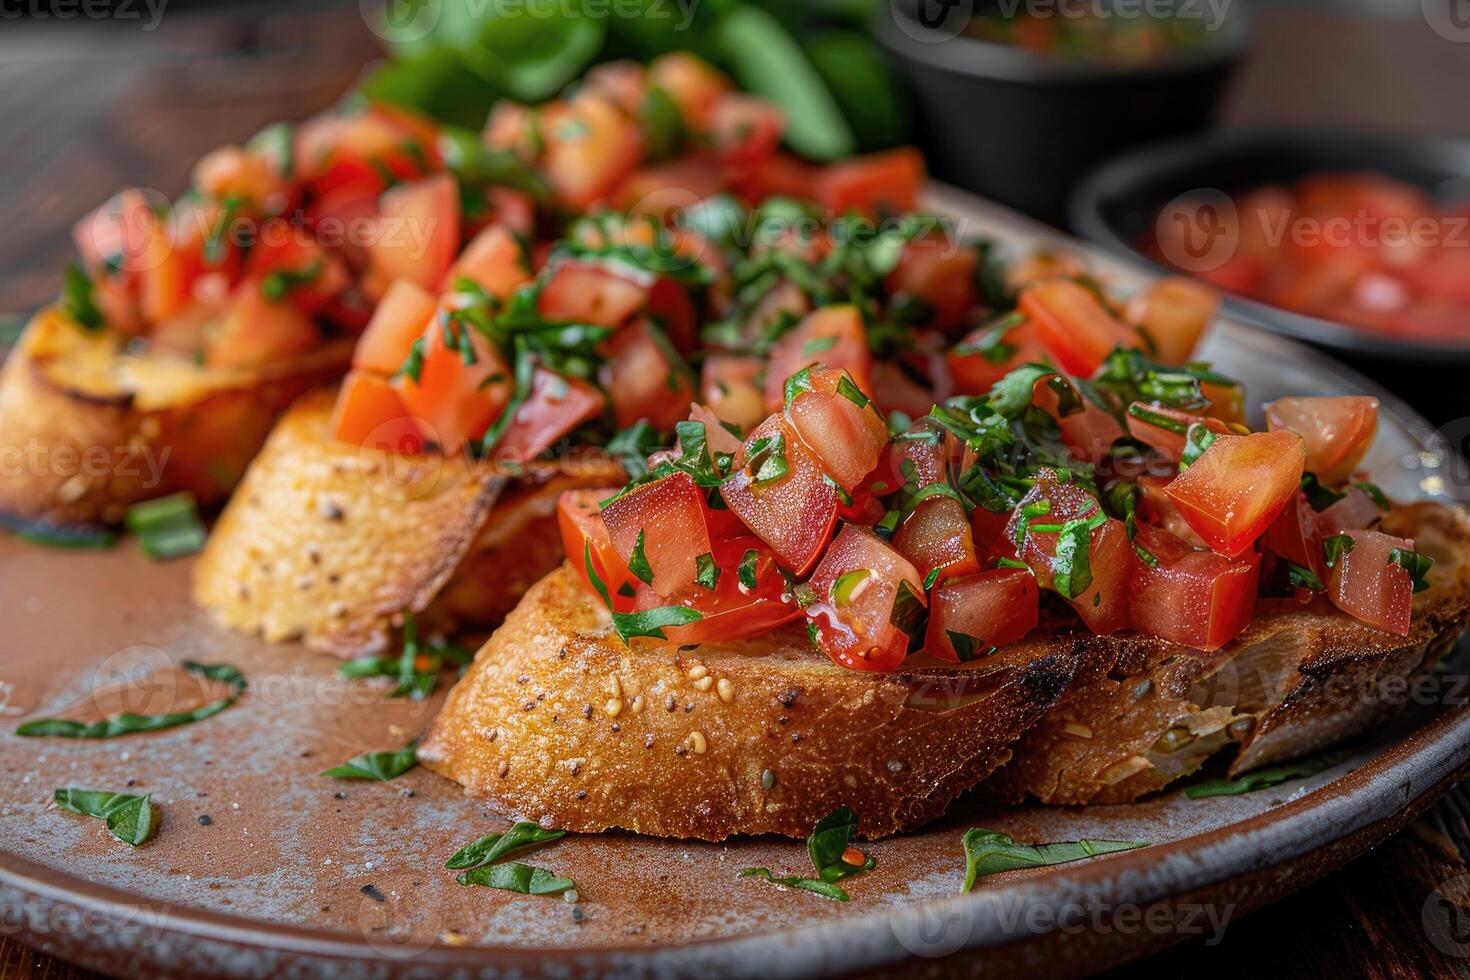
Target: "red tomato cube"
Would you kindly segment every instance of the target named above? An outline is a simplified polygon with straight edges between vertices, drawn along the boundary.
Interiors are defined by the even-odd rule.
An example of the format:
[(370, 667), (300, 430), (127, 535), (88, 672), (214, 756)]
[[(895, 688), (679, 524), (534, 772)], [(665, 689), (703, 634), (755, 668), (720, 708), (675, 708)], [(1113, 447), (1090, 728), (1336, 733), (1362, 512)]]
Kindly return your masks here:
[(437, 309), (436, 298), (422, 287), (408, 280), (396, 280), (378, 305), (353, 352), (353, 368), (391, 377), (402, 368), (414, 341), (422, 338)]
[(914, 621), (926, 602), (919, 574), (910, 562), (866, 528), (848, 524), (840, 531), (810, 579), (816, 598), (806, 609), (808, 620), (815, 627), (818, 646), (838, 664), (854, 669), (880, 671), (896, 669), (906, 656), (912, 639), (901, 627), (917, 628)]
[(826, 473), (847, 492), (852, 492), (875, 467), (888, 440), (887, 426), (869, 396), (859, 388), (846, 371), (813, 369), (803, 382), (791, 384), (793, 397), (785, 409), (786, 417), (806, 445), (818, 459)]
[(805, 446), (796, 431), (782, 415), (774, 415), (752, 431), (746, 441), (738, 469), (721, 485), (720, 492), (729, 509), (756, 535), (769, 544), (784, 567), (800, 576), (815, 564), (832, 535), (838, 508), (837, 490), (826, 477), (816, 457)]
[(930, 573), (936, 571), (939, 581), (972, 574), (980, 570), (969, 518), (962, 503), (948, 496), (937, 495), (922, 499), (894, 534), (892, 546), (915, 566), (923, 582), (928, 582)]
[(1190, 526), (1216, 551), (1228, 557), (1239, 556), (1253, 545), (1298, 493), (1307, 453), (1301, 437), (1289, 431), (1246, 435), (1216, 435), (1211, 445), (1190, 467), (1167, 485), (1166, 492)]
[(517, 409), (508, 427), (493, 448), (491, 457), (498, 462), (525, 463), (540, 455), (581, 425), (602, 415), (607, 399), (600, 390), (585, 381), (539, 367), (534, 370), (530, 395)]
[(697, 559), (712, 552), (707, 524), (705, 494), (686, 473), (676, 473), (634, 488), (603, 508), (603, 518), (613, 547), (634, 574), (660, 596), (672, 597), (696, 583), (699, 571)]
[(866, 393), (872, 391), (873, 359), (861, 315), (856, 307), (843, 305), (820, 308), (807, 315), (799, 324), (781, 337), (772, 348), (766, 369), (765, 396), (767, 411), (777, 411), (784, 405), (786, 380), (803, 369), (820, 364), (830, 369), (847, 371), (858, 388)]
[(1332, 397), (1291, 397), (1280, 399), (1267, 405), (1265, 411), (1269, 431), (1293, 431), (1304, 439), (1306, 446), (1306, 470), (1315, 473), (1321, 482), (1330, 486), (1345, 482), (1362, 460), (1376, 437), (1379, 402), (1376, 398), (1361, 396), (1336, 396)]
[(1414, 542), (1375, 531), (1343, 531), (1352, 542), (1352, 547), (1343, 549), (1326, 581), (1328, 598), (1339, 608), (1372, 627), (1400, 635), (1408, 635), (1412, 614), (1413, 579), (1408, 570), (1391, 559), (1395, 548), (1409, 553), (1414, 550)]
[(992, 648), (1018, 641), (1037, 626), (1039, 613), (1039, 591), (1034, 576), (1025, 569), (998, 568), (944, 581), (934, 588), (925, 645), (926, 651), (940, 659), (956, 663), (963, 663), (986, 655)]
[(1143, 528), (1138, 543), (1152, 555), (1157, 564), (1138, 561), (1130, 590), (1129, 600), (1133, 627), (1141, 632), (1197, 649), (1212, 651), (1230, 642), (1250, 621), (1254, 612), (1261, 559), (1256, 553), (1235, 560), (1209, 551), (1194, 550), (1165, 532)]
[(1050, 279), (1030, 285), (1020, 293), (1019, 306), (1036, 326), (1040, 341), (1067, 373), (1090, 378), (1116, 346), (1135, 348), (1141, 346), (1141, 339), (1136, 331), (1125, 324), (1105, 308), (1095, 293), (1071, 279)]
[(343, 442), (394, 453), (414, 454), (422, 452), (423, 443), (415, 423), (408, 413), (395, 389), (383, 379), (370, 374), (352, 372), (345, 380), (336, 402), (329, 430), (334, 438)]

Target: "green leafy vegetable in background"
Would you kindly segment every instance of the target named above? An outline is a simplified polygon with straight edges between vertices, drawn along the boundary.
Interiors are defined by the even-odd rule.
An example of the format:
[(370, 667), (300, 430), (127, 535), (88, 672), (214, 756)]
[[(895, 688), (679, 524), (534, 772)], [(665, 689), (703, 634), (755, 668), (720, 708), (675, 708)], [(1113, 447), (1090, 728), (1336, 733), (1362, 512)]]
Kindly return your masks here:
[(126, 525), (129, 531), (138, 537), (141, 548), (148, 557), (154, 560), (166, 560), (194, 553), (202, 548), (207, 538), (207, 532), (199, 516), (196, 499), (192, 493), (186, 491), (134, 505), (126, 513)]
[[(454, 125), (479, 130), (497, 98), (536, 103), (549, 100), (596, 62), (624, 58), (646, 61), (674, 51), (689, 50), (732, 75), (739, 85), (777, 104), (788, 116), (787, 143), (798, 153), (819, 161), (894, 145), (905, 138), (902, 97), (883, 58), (864, 30), (880, 8), (876, 0), (628, 0), (615, 4), (584, 4), (576, 0), (528, 0), (518, 5), (496, 5), (467, 0), (422, 0), (414, 5), (397, 4), (373, 27), (387, 41), (392, 58), (365, 77), (361, 88), (366, 97), (414, 108)], [(650, 105), (650, 119), (676, 122), (660, 105)], [(657, 126), (653, 143), (666, 143), (670, 127)]]
[(1062, 864), (1094, 856), (1145, 847), (1148, 843), (1133, 841), (1085, 840), (1034, 845), (1019, 844), (1006, 834), (981, 828), (972, 828), (963, 835), (963, 845), (966, 857), (966, 875), (962, 891), (970, 892), (979, 878), (1004, 871)]
[(105, 820), (108, 830), (120, 840), (134, 847), (140, 846), (152, 836), (154, 829), (153, 809), (149, 795), (140, 796), (74, 788), (64, 788), (54, 791), (54, 801), (60, 808), (76, 813)]
[(512, 862), (475, 868), (458, 876), (456, 880), (462, 885), (479, 885), (531, 895), (543, 895), (563, 893), (576, 887), (572, 879), (558, 876), (537, 867)]
[(473, 653), (454, 643), (420, 643), (414, 614), (405, 611), (402, 651), (398, 657), (362, 656), (343, 663), (337, 670), (338, 675), (351, 679), (386, 677), (396, 678), (397, 682), (388, 697), (409, 697), (414, 700), (423, 700), (433, 692), (442, 668), (447, 665), (458, 666), (462, 671), (473, 659)]
[(234, 667), (223, 664), (207, 665), (186, 660), (183, 665), (186, 672), (230, 686), (230, 693), (226, 696), (187, 712), (144, 714), (125, 712), (114, 717), (90, 724), (68, 719), (40, 719), (23, 724), (17, 728), (17, 735), (31, 737), (64, 737), (84, 739), (97, 739), (142, 732), (152, 732), (204, 720), (218, 714), (234, 704), (247, 688), (247, 679)]

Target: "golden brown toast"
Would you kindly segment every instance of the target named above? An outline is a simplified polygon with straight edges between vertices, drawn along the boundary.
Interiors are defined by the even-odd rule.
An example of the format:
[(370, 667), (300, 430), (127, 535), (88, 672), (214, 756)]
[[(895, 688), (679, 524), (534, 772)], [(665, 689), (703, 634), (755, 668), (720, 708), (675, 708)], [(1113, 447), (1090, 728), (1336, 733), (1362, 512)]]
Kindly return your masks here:
[(0, 371), (0, 514), (11, 520), (58, 526), (118, 524), (132, 504), (185, 489), (206, 506), (224, 498), (239, 480), (281, 411), (305, 390), (340, 375), (347, 368), (354, 342), (347, 338), (302, 357), (264, 370), (210, 369), (177, 355), (127, 355), (117, 334), (86, 331), (57, 308), (37, 313)]
[(1197, 770), (1209, 757), (1239, 742), (1236, 770), (1316, 750), (1372, 727), (1398, 706), (1390, 700), (1342, 698), (1329, 678), (1348, 686), (1414, 675), (1459, 635), (1470, 615), (1470, 525), (1463, 514), (1439, 504), (1396, 507), (1384, 525), (1438, 559), (1429, 590), (1417, 597), (1411, 636), (1383, 634), (1321, 605), (1264, 613), (1234, 644), (1211, 654), (1139, 636), (1099, 637), (1056, 622), (974, 664), (918, 666), (890, 675), (846, 671), (812, 649), (800, 627), (736, 644), (707, 643), (691, 650), (620, 643), (601, 607), (566, 565), (538, 584), (479, 653), (426, 735), (419, 756), (426, 765), (508, 812), (581, 833), (620, 828), (656, 835), (718, 839), (737, 833), (779, 833), (800, 837), (837, 804), (852, 806), (867, 837), (906, 831), (938, 816), (957, 795), (992, 776), (987, 786), (1010, 800), (1033, 796), (1054, 804), (1135, 800)]
[(1068, 683), (1074, 661), (1067, 643), (1022, 642), (967, 670), (924, 668), (892, 674), (847, 671), (813, 650), (800, 626), (732, 645), (708, 644), (682, 654), (669, 647), (625, 646), (610, 632), (608, 616), (566, 564), (536, 585), (479, 654), (435, 720), (418, 751), (422, 763), (509, 811), (579, 833), (621, 828), (647, 834), (719, 840), (736, 833), (807, 834), (816, 821), (844, 803), (856, 809), (861, 833), (875, 837), (912, 829), (938, 816), (956, 795), (982, 779), (1007, 757), (1009, 745), (1045, 711)]
[(561, 561), (561, 550), (553, 509), (563, 489), (621, 481), (622, 473), (610, 460), (593, 458), (578, 464), (536, 464), (513, 476), (459, 456), (405, 456), (338, 442), (328, 435), (334, 393), (317, 390), (304, 396), (284, 414), (216, 525), (194, 571), (193, 599), (228, 627), (259, 634), (271, 642), (299, 639), (311, 647), (345, 657), (374, 652), (387, 645), (390, 622), (406, 611), (473, 624), (496, 624), (530, 584)]

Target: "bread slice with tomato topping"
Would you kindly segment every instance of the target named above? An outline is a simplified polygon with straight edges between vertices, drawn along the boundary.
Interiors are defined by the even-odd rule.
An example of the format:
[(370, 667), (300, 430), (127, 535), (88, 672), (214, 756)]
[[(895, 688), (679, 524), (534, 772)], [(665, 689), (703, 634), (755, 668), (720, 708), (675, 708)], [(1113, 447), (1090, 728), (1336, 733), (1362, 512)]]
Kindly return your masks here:
[(813, 649), (801, 627), (789, 627), (736, 643), (712, 641), (687, 650), (623, 643), (612, 630), (607, 613), (567, 564), (537, 584), (483, 648), (436, 718), (418, 750), (421, 762), (506, 811), (579, 833), (619, 828), (652, 835), (721, 840), (733, 834), (776, 833), (799, 837), (839, 804), (854, 808), (863, 835), (877, 837), (911, 830), (939, 816), (957, 795), (982, 780), (1005, 760), (1015, 739), (1040, 718), (1067, 686), (1075, 665), (1074, 641), (1038, 637), (1012, 645), (968, 668), (921, 667), (890, 673), (848, 671)]
[(1412, 538), (1417, 549), (1435, 559), (1427, 590), (1414, 597), (1411, 630), (1402, 636), (1367, 626), (1320, 598), (1311, 603), (1263, 600), (1253, 621), (1226, 647), (1207, 653), (1146, 636), (1084, 637), (1079, 643), (1076, 678), (1049, 714), (1017, 742), (1013, 758), (989, 783), (987, 788), (1013, 803), (1029, 797), (1053, 804), (1129, 802), (1192, 774), (1220, 750), (1230, 751), (1230, 776), (1315, 752), (1374, 729), (1406, 706), (1416, 683), (1453, 647), (1470, 621), (1470, 522), (1461, 510), (1423, 501), (1390, 509), (1381, 528), (1396, 537)]
[(0, 515), (12, 523), (58, 527), (119, 524), (132, 504), (187, 489), (205, 506), (221, 500), (239, 480), (281, 411), (304, 391), (343, 373), (350, 360), (352, 341), (330, 342), (308, 353), (262, 367), (240, 368), (203, 366), (191, 358), (160, 352), (132, 354), (118, 331), (89, 331), (57, 308), (47, 308), (32, 319), (0, 372)]
[(194, 570), (193, 599), (223, 624), (277, 642), (296, 638), (313, 648), (345, 657), (374, 652), (386, 646), (390, 623), (403, 612), (426, 613), (427, 623), (492, 624), (499, 621), (529, 585), (561, 560), (554, 503), (564, 490), (620, 479), (620, 470), (604, 457), (527, 466), (512, 473), (459, 456), (398, 454), (337, 441), (330, 434), (334, 395), (323, 389), (303, 396), (282, 418), (220, 518)]

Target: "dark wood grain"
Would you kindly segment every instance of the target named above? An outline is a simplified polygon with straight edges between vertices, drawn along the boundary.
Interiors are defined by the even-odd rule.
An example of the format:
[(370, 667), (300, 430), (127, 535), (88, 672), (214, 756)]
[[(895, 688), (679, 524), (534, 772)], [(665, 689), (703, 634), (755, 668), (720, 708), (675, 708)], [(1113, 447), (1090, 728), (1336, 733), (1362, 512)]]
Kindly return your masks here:
[[(332, 103), (378, 50), (352, 2), (333, 10), (221, 16), (172, 13), (152, 35), (117, 25), (89, 25), (64, 31), (7, 23), (0, 47), (0, 211), (0, 312), (30, 310), (55, 295), (62, 263), (70, 257), (69, 228), (74, 221), (123, 185), (142, 185), (171, 194), (184, 188), (192, 161), (216, 145), (238, 140), (277, 118), (299, 118)], [(1199, 980), (1272, 976), (1470, 978), (1470, 960), (1435, 949), (1422, 924), (1426, 905), (1440, 888), (1470, 924), (1470, 879), (1470, 793), (1457, 789), (1402, 833), (1364, 858), (1262, 912), (1231, 924), (1218, 947), (1196, 941), (1115, 974), (1119, 977), (1188, 975)], [(1263, 24), (1263, 42), (1229, 109), (1231, 122), (1357, 122), (1391, 127), (1465, 131), (1470, 125), (1462, 110), (1463, 87), (1446, 83), (1470, 69), (1470, 49), (1427, 36), (1421, 25), (1320, 19), (1294, 13)], [(67, 980), (94, 976), (0, 936), (0, 979)]]

